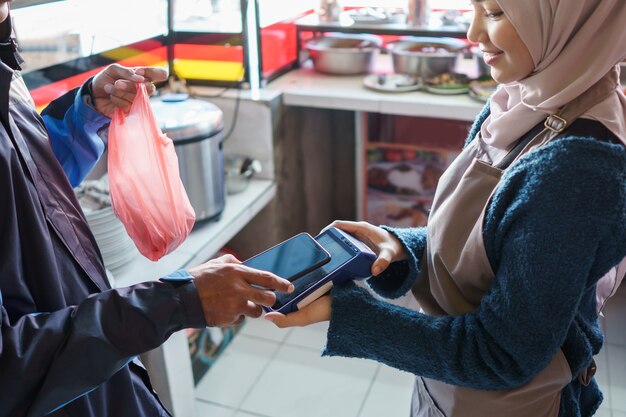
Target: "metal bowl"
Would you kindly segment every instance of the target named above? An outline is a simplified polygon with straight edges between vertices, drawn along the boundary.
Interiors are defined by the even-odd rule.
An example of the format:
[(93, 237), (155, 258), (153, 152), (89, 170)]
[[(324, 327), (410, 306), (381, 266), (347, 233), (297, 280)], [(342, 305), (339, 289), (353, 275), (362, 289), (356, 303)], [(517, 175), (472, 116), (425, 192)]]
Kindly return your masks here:
[(406, 37), (388, 44), (387, 49), (392, 55), (393, 68), (396, 73), (402, 73), (426, 79), (448, 72), (453, 72), (458, 58), (468, 48), (464, 41), (452, 38), (418, 37)]
[(310, 40), (306, 42), (306, 47), (313, 62), (314, 67), (317, 71), (328, 74), (341, 75), (353, 75), (367, 73), (371, 70), (372, 65), (380, 44), (376, 40), (369, 37), (355, 36), (350, 37), (346, 36), (322, 36)]
[(224, 164), (225, 166), (225, 181), (227, 194), (235, 194), (244, 191), (248, 186), (252, 177), (257, 173), (261, 172), (262, 169), (261, 164), (258, 160), (239, 155), (226, 155)]

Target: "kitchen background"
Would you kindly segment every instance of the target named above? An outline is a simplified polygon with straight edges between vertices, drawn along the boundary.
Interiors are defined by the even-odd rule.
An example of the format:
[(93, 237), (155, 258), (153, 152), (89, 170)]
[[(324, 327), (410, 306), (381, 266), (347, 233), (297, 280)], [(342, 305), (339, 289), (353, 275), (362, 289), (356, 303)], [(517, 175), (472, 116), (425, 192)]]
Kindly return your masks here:
[[(216, 178), (227, 182), (231, 171), (240, 187), (222, 197), (203, 196), (214, 209), (177, 251), (155, 264), (141, 258), (107, 206), (106, 163), (99, 165), (90, 179), (77, 190), (114, 282), (119, 286), (154, 278), (183, 266), (201, 262), (220, 253), (231, 252), (244, 259), (300, 231), (315, 233), (335, 218), (365, 219), (377, 224), (416, 226), (425, 224), (437, 179), (460, 149), (472, 119), (494, 88), (479, 58), (464, 39), (469, 17), (467, 0), (371, 0), (367, 1), (269, 0), (107, 0), (13, 0), (12, 13), (20, 50), (25, 59), (25, 78), (38, 108), (79, 84), (104, 66), (117, 61), (126, 65), (157, 65), (169, 68), (174, 82), (160, 86), (162, 91), (181, 91), (215, 107), (205, 106), (203, 116), (215, 121), (198, 133), (207, 137), (206, 144), (209, 159), (197, 162), (207, 172), (222, 142), (226, 157), (238, 157), (232, 170), (208, 176), (213, 185), (198, 192), (216, 192)], [(177, 416), (403, 416), (408, 414), (412, 376), (372, 362), (319, 357), (325, 338), (325, 325), (283, 331), (262, 320), (249, 320), (239, 327), (178, 333), (165, 346), (145, 355), (158, 391)], [(600, 382), (607, 397), (598, 416), (626, 416), (626, 364), (626, 334), (619, 320), (626, 312), (626, 295), (623, 290), (610, 303), (604, 323), (608, 345), (598, 356)], [(447, 45), (428, 46), (445, 55), (453, 47), (454, 69), (470, 77), (452, 86), (432, 83), (400, 69), (402, 48), (416, 46), (406, 36), (427, 36), (447, 39)], [(315, 42), (345, 42), (348, 38), (365, 59), (360, 70), (337, 66), (337, 56), (331, 61), (315, 60)], [(418, 5), (427, 3), (429, 15), (415, 15)], [(396, 302), (411, 308), (417, 307), (409, 297)], [(171, 135), (184, 125), (169, 126)]]

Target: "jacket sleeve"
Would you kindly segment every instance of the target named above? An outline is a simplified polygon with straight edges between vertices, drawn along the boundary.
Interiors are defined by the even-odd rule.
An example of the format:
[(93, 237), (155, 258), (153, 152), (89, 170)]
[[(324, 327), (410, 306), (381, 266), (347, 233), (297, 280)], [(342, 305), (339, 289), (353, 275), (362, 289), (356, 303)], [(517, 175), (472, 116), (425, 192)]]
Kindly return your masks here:
[(30, 314), (11, 322), (0, 298), (0, 417), (42, 416), (93, 390), (123, 367), (137, 355), (161, 345), (174, 331), (192, 327), (199, 328), (206, 326), (201, 305), (193, 282), (173, 283), (154, 281), (120, 289), (111, 290), (91, 296), (78, 305), (53, 312)]
[[(491, 289), (485, 295), (476, 311), (459, 316), (433, 317), (375, 299), (364, 289), (351, 285), (333, 288), (332, 312), (325, 355), (369, 358), (409, 372), (456, 385), (489, 390), (512, 389), (523, 385), (544, 368), (563, 344), (569, 332), (585, 332), (595, 339), (602, 340), (596, 323), (595, 282), (626, 255), (626, 191), (624, 171), (626, 153), (616, 145), (599, 144), (589, 140), (565, 139), (572, 141), (571, 146), (547, 145), (506, 174), (489, 207), (484, 233), (488, 256), (496, 275)], [(572, 369), (574, 376), (581, 369)]]
[(52, 149), (56, 157), (61, 164), (72, 186), (77, 186), (90, 171), (103, 153), (105, 148), (106, 128), (110, 121), (108, 117), (102, 115), (86, 102), (92, 99), (88, 93), (91, 83), (91, 78), (79, 89), (74, 89), (50, 103), (42, 112), (42, 117), (47, 128)]

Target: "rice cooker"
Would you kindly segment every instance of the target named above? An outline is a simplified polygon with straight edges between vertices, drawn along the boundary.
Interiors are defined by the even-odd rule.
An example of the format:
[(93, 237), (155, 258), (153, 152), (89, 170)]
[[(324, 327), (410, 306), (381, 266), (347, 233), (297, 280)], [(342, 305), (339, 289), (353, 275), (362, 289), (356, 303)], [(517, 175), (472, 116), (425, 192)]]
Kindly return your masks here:
[(223, 112), (215, 105), (203, 100), (190, 98), (187, 94), (172, 93), (150, 99), (153, 111), (162, 131), (173, 141), (178, 159), (181, 178), (192, 206), (196, 214), (196, 223), (219, 219), (225, 204), (224, 166), (223, 157), (223, 131), (224, 127)]

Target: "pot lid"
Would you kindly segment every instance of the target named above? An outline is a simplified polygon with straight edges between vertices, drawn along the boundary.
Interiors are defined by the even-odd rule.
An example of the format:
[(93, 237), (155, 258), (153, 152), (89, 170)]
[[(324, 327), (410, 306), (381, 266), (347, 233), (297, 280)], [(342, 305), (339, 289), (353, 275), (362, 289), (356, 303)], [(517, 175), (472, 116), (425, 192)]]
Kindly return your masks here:
[(215, 105), (204, 100), (189, 98), (188, 94), (178, 93), (169, 93), (159, 97), (151, 98), (151, 103), (152, 109), (162, 131), (173, 141), (184, 140), (201, 137), (210, 137), (222, 131), (224, 127), (223, 112)]

